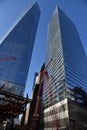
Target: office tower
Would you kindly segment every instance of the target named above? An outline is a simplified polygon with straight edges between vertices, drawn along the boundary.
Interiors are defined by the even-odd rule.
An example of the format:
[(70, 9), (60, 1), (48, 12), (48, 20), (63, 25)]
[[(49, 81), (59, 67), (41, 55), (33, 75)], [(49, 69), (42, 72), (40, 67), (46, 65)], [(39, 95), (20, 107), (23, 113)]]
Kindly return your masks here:
[(39, 73), (35, 72), (34, 77), (33, 86), (32, 90), (33, 90), (37, 81), (36, 78), (37, 80), (38, 74)]
[(39, 125), (41, 112), (42, 104), (42, 100), (43, 86), (43, 79), (44, 75), (43, 75), (45, 67), (45, 64), (43, 64), (39, 73), (38, 72), (38, 76), (37, 73), (35, 73), (34, 84), (32, 97), (32, 101), (30, 105), (29, 117), (28, 124), (30, 129), (35, 130), (39, 130)]
[(23, 95), (27, 78), (30, 62), (32, 54), (35, 38), (36, 33), (39, 20), (40, 12), (40, 11), (39, 7), (37, 3), (35, 3), (31, 6), (25, 11), (23, 13), (18, 19), (15, 23), (2, 40), (2, 42), (0, 46), (0, 86), (4, 86), (2, 89), (9, 92), (19, 95)]
[(38, 92), (39, 86), (38, 79), (39, 81), (38, 77), (38, 73), (36, 72), (35, 71), (33, 84), (32, 91), (32, 97), (31, 98), (32, 102), (28, 104), (26, 112), (25, 123), (26, 124), (30, 126), (30, 125), (32, 121), (32, 117), (34, 113), (35, 106), (37, 94)]
[[(72, 21), (59, 9), (56, 8), (56, 9), (49, 24), (48, 33), (48, 40), (46, 58), (46, 64), (52, 59), (53, 59), (51, 65), (50, 65), (48, 70), (49, 80), (47, 85), (51, 87), (53, 90), (56, 96), (57, 97), (53, 99), (55, 103), (63, 99), (66, 95), (66, 88), (73, 88), (77, 86), (83, 88), (85, 91), (87, 88), (87, 77), (86, 79), (87, 73), (87, 66), (86, 68), (87, 62), (87, 58), (84, 50), (80, 39), (76, 28)], [(56, 94), (55, 92), (56, 90)], [(73, 98), (72, 96), (71, 98)]]
[[(29, 107), (29, 116), (28, 114), (29, 118), (28, 116), (28, 122), (29, 128), (33, 129), (37, 128), (35, 126), (39, 123), (37, 122), (39, 121), (35, 120), (39, 118), (39, 114), (35, 114), (37, 113), (35, 112), (37, 108), (39, 97), (38, 93), (39, 91), (40, 86), (39, 83), (40, 77), (40, 73), (35, 73), (34, 78), (33, 86), (32, 93), (32, 99), (31, 97), (32, 101)], [(38, 99), (37, 100), (37, 98), (38, 98)], [(39, 110), (38, 109), (38, 111), (39, 111)], [(35, 128), (32, 128), (33, 127)]]
[[(50, 21), (48, 28), (48, 38), (47, 42), (46, 61), (46, 67), (49, 62), (51, 62), (48, 68), (47, 69), (48, 74), (47, 79), (45, 79), (43, 94), (43, 106), (44, 112), (43, 110), (44, 117), (43, 122), (44, 120), (44, 124), (40, 125), (43, 126), (45, 130), (48, 129), (53, 130), (54, 127), (58, 127), (57, 130), (59, 129), (64, 130), (74, 130), (75, 126), (71, 125), (77, 123), (77, 119), (83, 119), (79, 116), (81, 115), (84, 119), (84, 115), (87, 117), (87, 115), (83, 114), (83, 109), (84, 109), (84, 114), (86, 111), (86, 109), (82, 107), (80, 108), (81, 107), (77, 104), (84, 104), (85, 100), (83, 100), (83, 97), (87, 97), (86, 93), (87, 87), (87, 58), (83, 47), (78, 33), (76, 28), (74, 24), (68, 17), (60, 8), (56, 8)], [(72, 113), (73, 109), (75, 108), (76, 112)], [(87, 124), (87, 119), (86, 122), (84, 120), (83, 122)], [(81, 124), (82, 120), (78, 122)], [(69, 104), (71, 100), (72, 104)], [(80, 93), (84, 93), (83, 95)], [(70, 106), (72, 110), (71, 112)], [(81, 129), (79, 128), (80, 129), (75, 129), (77, 130)], [(77, 112), (77, 117), (76, 115)]]

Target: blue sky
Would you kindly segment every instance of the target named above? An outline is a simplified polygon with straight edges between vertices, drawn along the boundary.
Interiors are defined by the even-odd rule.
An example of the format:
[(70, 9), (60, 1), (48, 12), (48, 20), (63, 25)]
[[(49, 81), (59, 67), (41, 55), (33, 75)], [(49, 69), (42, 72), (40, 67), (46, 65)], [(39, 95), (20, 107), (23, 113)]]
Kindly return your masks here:
[[(86, 53), (87, 55), (87, 0), (37, 0), (38, 3), (40, 7), (41, 13), (39, 24), (36, 37), (35, 42), (34, 48), (32, 56), (31, 63), (29, 71), (28, 79), (26, 85), (25, 94), (25, 96), (27, 92), (29, 94), (29, 98), (31, 96), (32, 86), (33, 85), (34, 73), (39, 71), (41, 67), (44, 62), (45, 58), (45, 54), (47, 38), (47, 30), (48, 24), (50, 20), (54, 10), (57, 4), (65, 13), (66, 13), (75, 24), (77, 28), (81, 39)], [(0, 39), (4, 36), (7, 31), (23, 11), (24, 10), (29, 7), (29, 5), (33, 2), (35, 2), (35, 0), (0, 0)], [(68, 31), (67, 33), (69, 33)]]

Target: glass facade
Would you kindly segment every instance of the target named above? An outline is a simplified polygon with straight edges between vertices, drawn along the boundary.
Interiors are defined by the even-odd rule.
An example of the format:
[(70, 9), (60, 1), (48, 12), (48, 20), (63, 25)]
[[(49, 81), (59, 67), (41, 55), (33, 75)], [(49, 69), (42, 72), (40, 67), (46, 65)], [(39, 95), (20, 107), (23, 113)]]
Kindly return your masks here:
[(53, 59), (48, 69), (47, 68), (49, 78), (45, 80), (43, 95), (43, 102), (44, 108), (47, 108), (52, 105), (57, 103), (66, 97), (70, 97), (72, 99), (74, 98), (68, 94), (69, 88), (72, 89), (77, 86), (81, 88), (86, 91), (87, 89), (87, 58), (83, 47), (80, 39), (76, 28), (72, 21), (70, 20), (60, 8), (56, 8), (50, 21), (48, 28), (48, 38), (47, 43), (46, 60), (46, 64), (48, 64), (51, 58), (52, 59)]
[[(2, 42), (2, 44), (0, 46), (0, 58), (5, 58), (4, 60), (0, 60), (0, 85), (1, 87), (4, 83), (5, 85), (3, 89), (7, 91), (9, 91), (15, 94), (22, 95), (24, 91), (27, 78), (30, 62), (32, 54), (32, 52), (34, 44), (35, 37), (39, 20), (40, 13), (39, 6), (35, 3), (26, 11), (25, 12), (22, 17), (16, 24), (12, 30)], [(12, 56), (13, 58), (13, 59), (11, 58)], [(5, 59), (7, 58), (8, 60)]]
[[(79, 127), (82, 122), (85, 122), (87, 125), (87, 121), (83, 120), (87, 118), (86, 117), (85, 114), (87, 109), (85, 104), (87, 104), (87, 92), (86, 94), (87, 88), (87, 58), (80, 39), (76, 28), (74, 24), (73, 23), (60, 8), (56, 8), (53, 14), (48, 27), (48, 36), (47, 43), (46, 58), (46, 62), (45, 60), (46, 66), (47, 66), (49, 62), (51, 62), (48, 68), (46, 68), (48, 73), (47, 78), (45, 78), (44, 86), (43, 91), (43, 106), (40, 121), (40, 130), (55, 130), (53, 129), (69, 130), (76, 129), (80, 130), (80, 128), (76, 128), (79, 120)], [(74, 125), (72, 125), (72, 121), (74, 121)], [(84, 123), (83, 126), (84, 128)]]

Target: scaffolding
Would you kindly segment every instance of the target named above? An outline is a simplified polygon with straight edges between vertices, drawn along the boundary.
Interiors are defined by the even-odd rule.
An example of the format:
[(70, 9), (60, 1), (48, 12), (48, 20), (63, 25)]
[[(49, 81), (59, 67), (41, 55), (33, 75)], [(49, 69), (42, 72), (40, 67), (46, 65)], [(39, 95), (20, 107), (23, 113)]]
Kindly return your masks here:
[[(18, 115), (23, 113), (24, 112), (26, 108), (26, 104), (31, 102), (31, 99), (25, 98), (21, 96), (16, 95), (5, 91), (1, 89), (0, 90), (0, 115), (2, 115), (6, 117), (7, 116), (8, 117), (13, 116), (14, 117)], [(4, 86), (0, 87), (1, 88)]]

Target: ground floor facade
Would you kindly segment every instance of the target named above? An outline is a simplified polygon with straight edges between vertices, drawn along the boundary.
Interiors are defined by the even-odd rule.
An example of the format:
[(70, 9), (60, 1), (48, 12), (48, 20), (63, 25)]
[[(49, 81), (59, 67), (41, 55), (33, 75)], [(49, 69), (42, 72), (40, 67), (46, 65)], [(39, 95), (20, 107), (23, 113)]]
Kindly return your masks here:
[(42, 130), (87, 130), (87, 107), (84, 105), (76, 102), (67, 98), (65, 98), (65, 99), (52, 106), (50, 106), (50, 107), (43, 110), (40, 117), (40, 122), (39, 129)]

